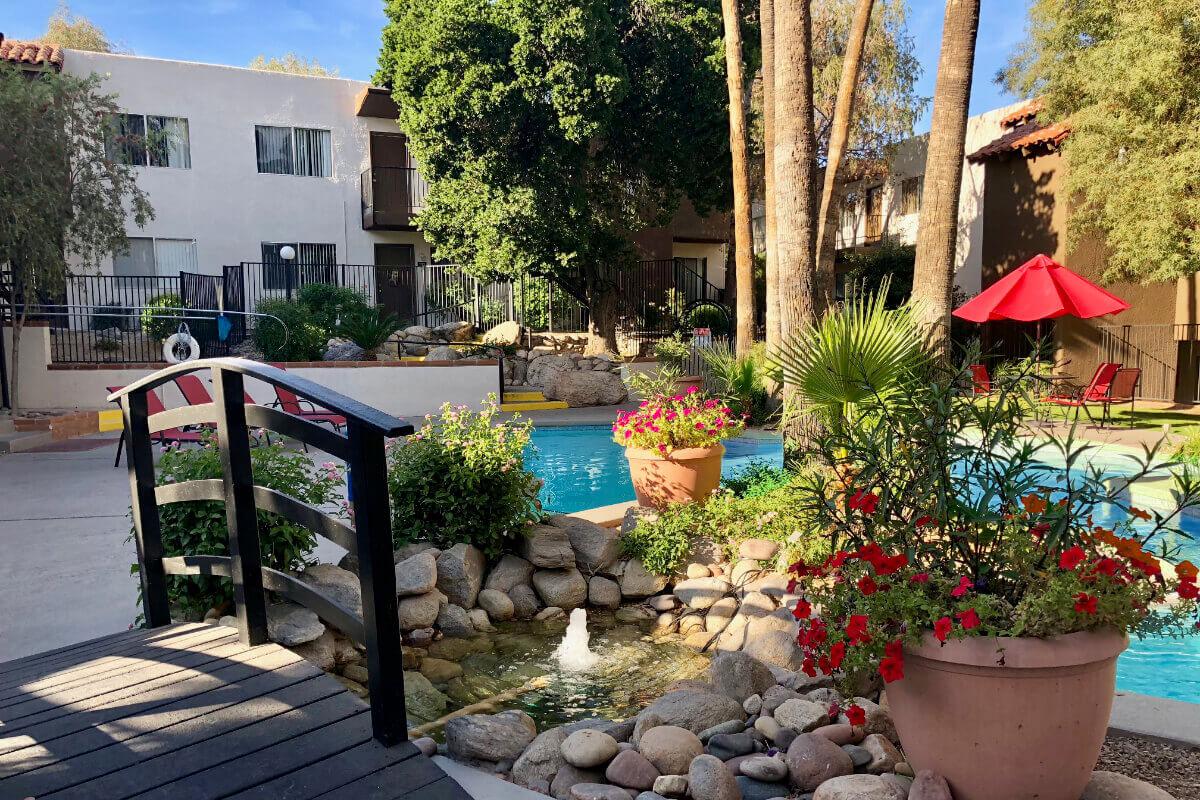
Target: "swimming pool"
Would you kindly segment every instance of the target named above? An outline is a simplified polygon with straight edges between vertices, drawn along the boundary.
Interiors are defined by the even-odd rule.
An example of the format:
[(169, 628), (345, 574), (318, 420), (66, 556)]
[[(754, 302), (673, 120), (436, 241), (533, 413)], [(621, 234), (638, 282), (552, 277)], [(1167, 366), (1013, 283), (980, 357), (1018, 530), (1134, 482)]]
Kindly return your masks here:
[[(552, 511), (571, 512), (635, 499), (623, 449), (611, 440), (611, 431), (606, 425), (535, 428), (528, 458), (530, 467), (545, 483), (542, 492), (543, 506)], [(1133, 639), (1118, 661), (1117, 689), (1196, 703), (1200, 703), (1200, 636), (1182, 640), (1156, 638), (1143, 640)], [(782, 443), (778, 436), (751, 434), (727, 441), (723, 470), (726, 475), (736, 472), (755, 458), (782, 465)], [(1181, 542), (1184, 556), (1200, 564), (1200, 518), (1192, 517), (1184, 520), (1182, 527), (1196, 539)], [(1120, 460), (1109, 460), (1103, 464), (1106, 473), (1117, 476), (1125, 470)], [(1110, 525), (1118, 520), (1111, 514), (1095, 522)]]

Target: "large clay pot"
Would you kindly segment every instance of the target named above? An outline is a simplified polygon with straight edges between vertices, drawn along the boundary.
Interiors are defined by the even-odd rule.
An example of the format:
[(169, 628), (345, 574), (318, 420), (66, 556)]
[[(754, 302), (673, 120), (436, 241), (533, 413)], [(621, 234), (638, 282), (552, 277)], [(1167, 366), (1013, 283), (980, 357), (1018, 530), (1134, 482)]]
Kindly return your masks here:
[(689, 502), (704, 499), (718, 486), (721, 472), (721, 463), (725, 448), (719, 443), (712, 447), (678, 449), (664, 456), (652, 451), (629, 447), (625, 451), (636, 496), (640, 505), (659, 508), (671, 503)]
[(1088, 782), (1106, 733), (1115, 687), (1116, 658), (1127, 646), (1128, 638), (1115, 631), (1076, 633), (1047, 639), (979, 637), (940, 644), (929, 634), (919, 647), (905, 649), (904, 678), (887, 686), (887, 699), (907, 759), (915, 769), (930, 769), (945, 776), (956, 800), (1078, 800)]

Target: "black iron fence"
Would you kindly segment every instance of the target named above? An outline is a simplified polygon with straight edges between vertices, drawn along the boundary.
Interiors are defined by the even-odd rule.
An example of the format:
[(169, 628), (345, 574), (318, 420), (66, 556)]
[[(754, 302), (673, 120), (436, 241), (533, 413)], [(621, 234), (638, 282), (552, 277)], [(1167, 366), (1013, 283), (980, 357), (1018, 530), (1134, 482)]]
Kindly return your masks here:
[(1197, 374), (1200, 370), (1200, 326), (1192, 324), (1099, 325), (1100, 338), (1097, 344), (1097, 357), (1099, 361), (1117, 362), (1126, 367), (1142, 369), (1139, 396), (1146, 399), (1174, 402), (1200, 402)]

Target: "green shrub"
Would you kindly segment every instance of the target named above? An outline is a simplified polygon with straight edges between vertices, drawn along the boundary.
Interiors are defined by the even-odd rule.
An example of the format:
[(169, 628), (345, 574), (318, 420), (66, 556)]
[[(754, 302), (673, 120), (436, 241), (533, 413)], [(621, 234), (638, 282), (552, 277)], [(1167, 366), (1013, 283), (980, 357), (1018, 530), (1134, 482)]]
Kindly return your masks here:
[[(305, 454), (287, 449), (280, 443), (252, 447), (250, 453), (255, 483), (287, 494), (312, 505), (322, 506), (336, 501), (343, 481), (341, 472), (330, 462), (316, 468)], [(228, 555), (228, 538), (225, 506), (219, 501), (193, 501), (159, 506), (164, 555)], [(258, 510), (258, 528), (263, 566), (281, 570), (293, 570), (301, 567), (316, 544), (315, 533), (274, 513)], [(198, 447), (167, 447), (158, 464), (157, 484), (161, 485), (192, 480), (221, 478), (223, 474), (219, 450), (213, 440)], [(200, 619), (208, 609), (217, 607), (232, 598), (232, 584), (228, 579), (208, 576), (168, 576), (168, 597), (173, 607), (179, 607), (188, 619)]]
[(90, 329), (94, 331), (101, 331), (116, 328), (122, 331), (128, 331), (136, 329), (134, 312), (128, 307), (115, 303), (93, 307), (90, 325)]
[(654, 346), (654, 354), (660, 365), (672, 367), (683, 371), (686, 367), (691, 355), (691, 347), (678, 332), (671, 336), (659, 340)]
[(329, 337), (326, 331), (314, 321), (311, 310), (304, 304), (283, 299), (272, 298), (261, 300), (256, 307), (256, 313), (272, 315), (278, 319), (257, 318), (252, 336), (255, 345), (264, 355), (266, 359), (276, 361), (308, 361), (319, 360), (322, 356)]
[(1185, 430), (1185, 438), (1172, 450), (1172, 455), (1175, 460), (1183, 462), (1193, 467), (1200, 467), (1200, 429)]
[(660, 396), (672, 396), (679, 391), (677, 380), (683, 376), (681, 371), (677, 366), (660, 364), (655, 370), (648, 372), (630, 371), (625, 381), (632, 394), (644, 399)]
[(703, 304), (695, 307), (686, 313), (683, 324), (687, 329), (692, 330), (699, 328), (709, 328), (713, 337), (726, 337), (732, 333), (730, 319), (726, 312), (712, 304)]
[(755, 497), (787, 486), (792, 481), (789, 472), (784, 468), (761, 459), (754, 459), (734, 474), (721, 479), (721, 486), (739, 497)]
[(700, 351), (710, 375), (706, 383), (710, 392), (721, 398), (738, 415), (744, 418), (747, 424), (762, 425), (769, 421), (773, 415), (770, 394), (767, 389), (768, 368), (765, 347), (762, 343), (754, 347), (748, 356), (737, 357), (727, 344)]
[(348, 315), (366, 310), (368, 306), (362, 295), (356, 289), (321, 283), (308, 283), (298, 289), (295, 299), (309, 310), (313, 322), (330, 335), (335, 331), (339, 320), (345, 320)]
[(177, 293), (163, 293), (150, 298), (145, 304), (140, 317), (142, 330), (147, 336), (156, 341), (162, 341), (178, 331), (180, 324), (186, 320), (179, 319), (184, 313), (176, 309), (182, 308), (182, 299)]
[(536, 496), (541, 482), (524, 467), (524, 452), (529, 441), (533, 423), (516, 419), (498, 421), (499, 409), (496, 396), (492, 393), (478, 413), (463, 406), (443, 405), (439, 416), (426, 415), (426, 424), (406, 440), (393, 440), (388, 449), (388, 480), (392, 511), (392, 532), (396, 545), (422, 539), (442, 548), (467, 542), (496, 558), (525, 533), (527, 525), (540, 517)]
[(368, 358), (374, 357), (378, 349), (389, 339), (399, 326), (399, 321), (396, 315), (388, 313), (381, 305), (370, 308), (365, 307), (347, 312), (336, 329), (338, 335), (353, 342), (364, 350), (364, 355)]

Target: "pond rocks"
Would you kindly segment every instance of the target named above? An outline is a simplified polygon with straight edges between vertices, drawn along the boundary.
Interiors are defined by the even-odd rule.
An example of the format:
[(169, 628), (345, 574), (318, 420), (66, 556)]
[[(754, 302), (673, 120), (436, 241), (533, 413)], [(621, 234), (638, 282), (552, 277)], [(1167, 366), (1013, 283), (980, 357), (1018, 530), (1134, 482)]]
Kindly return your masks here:
[(709, 692), (681, 690), (671, 692), (657, 699), (639, 714), (639, 720), (648, 716), (655, 716), (661, 725), (675, 725), (697, 733), (724, 722), (732, 720), (744, 721), (744, 713), (739, 702), (726, 696)]
[(852, 775), (854, 768), (852, 759), (843, 749), (826, 738), (810, 733), (805, 733), (796, 737), (789, 747), (785, 759), (787, 763), (792, 784), (801, 791), (812, 791), (825, 782), (835, 777)]
[(773, 715), (776, 721), (782, 726), (803, 733), (828, 724), (830, 720), (828, 707), (803, 699), (789, 699), (776, 708)]
[(606, 528), (579, 517), (567, 515), (554, 515), (549, 521), (551, 525), (565, 530), (574, 554), (576, 567), (587, 576), (595, 575), (605, 570), (616, 562), (620, 554), (619, 530), (612, 528)]
[(575, 786), (581, 784), (600, 784), (604, 779), (603, 772), (592, 769), (582, 769), (566, 763), (555, 775), (550, 787), (550, 794), (558, 800), (572, 800), (571, 789)]
[(710, 577), (684, 580), (675, 585), (674, 594), (688, 607), (696, 609), (708, 609), (729, 592), (731, 587), (730, 583), (722, 578)]
[[(653, 788), (653, 792), (661, 796), (676, 797), (682, 797), (687, 794), (688, 788), (688, 782), (687, 775), (683, 774), (676, 775), (662, 775), (656, 779)], [(637, 800), (642, 800), (641, 795)]]
[(882, 735), (877, 733), (866, 736), (861, 743), (861, 747), (865, 749), (871, 756), (870, 760), (866, 767), (867, 772), (877, 775), (892, 771), (897, 764), (903, 760), (903, 756), (891, 741)]
[(741, 800), (741, 792), (733, 775), (721, 760), (711, 755), (702, 755), (695, 758), (689, 767), (688, 774), (689, 792), (694, 800)]
[(567, 763), (561, 753), (561, 744), (569, 733), (567, 727), (560, 726), (539, 734), (525, 749), (513, 765), (511, 774), (513, 781), (528, 787), (531, 781), (542, 780), (549, 783), (557, 772)]
[[(685, 773), (693, 759), (704, 752), (703, 744), (693, 731), (674, 725), (659, 725), (643, 732), (638, 745), (640, 751), (661, 774), (668, 775), (681, 775)], [(655, 786), (655, 791), (666, 794), (670, 794)]]
[(445, 711), (449, 698), (434, 687), (431, 681), (419, 672), (413, 671), (404, 671), (404, 693), (406, 710), (410, 715), (423, 721), (431, 721), (440, 717)]
[(898, 785), (878, 776), (858, 774), (835, 777), (822, 783), (813, 794), (813, 800), (906, 800), (906, 795)]
[(470, 641), (464, 638), (447, 637), (431, 643), (427, 649), (427, 655), (452, 661), (458, 661), (475, 651), (475, 645)]
[(741, 703), (753, 695), (758, 695), (775, 686), (775, 678), (764, 664), (756, 659), (742, 652), (724, 652), (718, 654), (711, 662), (709, 672), (711, 681), (715, 690)]
[[(893, 722), (887, 710), (870, 700), (863, 697), (855, 697), (850, 701), (864, 710), (866, 718), (865, 724), (861, 728), (864, 734), (878, 733), (893, 741), (898, 741), (898, 736)], [(838, 722), (849, 722), (844, 713), (839, 717)]]
[(321, 636), (327, 630), (315, 613), (297, 604), (291, 602), (268, 605), (267, 610), (267, 620), (268, 636), (272, 641), (284, 646), (292, 647), (310, 642)]
[[(657, 612), (672, 612), (679, 603), (673, 594), (662, 594), (651, 597), (646, 603)], [(624, 590), (622, 588), (622, 593), (628, 597)]]
[[(1084, 791), (1081, 800), (1174, 800), (1170, 794), (1152, 784), (1117, 773), (1099, 770), (1093, 772), (1090, 780)], [(918, 775), (913, 787), (913, 791), (917, 790), (918, 785), (922, 785), (922, 776), (928, 771), (921, 771)], [(931, 799), (937, 795), (930, 795)]]
[(322, 357), (322, 361), (358, 361), (364, 359), (365, 352), (362, 347), (350, 341), (338, 339), (330, 339)]
[(514, 607), (514, 619), (530, 619), (536, 616), (541, 609), (542, 605), (532, 587), (526, 584), (521, 584), (508, 591), (508, 596)]
[[(627, 387), (618, 374), (608, 371), (585, 371), (557, 369), (543, 371), (542, 385), (544, 394), (547, 399), (564, 401), (571, 407), (579, 407), (616, 404), (624, 401), (628, 395)], [(530, 364), (531, 372), (537, 361)]]
[(776, 741), (780, 731), (783, 730), (777, 721), (772, 717), (764, 714), (758, 717), (754, 723), (754, 728), (767, 739), (771, 741)]
[(463, 675), (463, 668), (458, 664), (452, 661), (431, 657), (425, 657), (421, 662), (419, 672), (434, 683), (444, 683)]
[(560, 746), (561, 754), (568, 764), (584, 769), (593, 768), (606, 764), (616, 756), (619, 750), (617, 741), (607, 734), (595, 729), (582, 729), (572, 733), (565, 738)]
[(744, 588), (764, 572), (758, 561), (747, 559), (741, 559), (733, 565), (730, 575), (730, 581), (735, 587)]
[(484, 554), (472, 545), (460, 543), (441, 553), (437, 559), (437, 587), (448, 599), (450, 603), (469, 609), (474, 606), (479, 592), (482, 586), (486, 562)]
[(447, 749), (455, 758), (478, 759), (490, 761), (510, 760), (518, 758), (536, 736), (536, 724), (524, 711), (510, 710), (493, 715), (483, 714), (473, 714), (455, 718), (446, 723), (445, 730)]
[(778, 543), (769, 540), (752, 538), (744, 540), (739, 544), (738, 553), (741, 558), (762, 561), (774, 559), (779, 549)]
[(444, 606), (439, 610), (436, 620), (437, 625), (447, 637), (470, 637), (475, 635), (476, 630), (466, 609), (458, 605), (451, 603)]
[(402, 630), (414, 630), (427, 628), (433, 625), (437, 619), (445, 597), (441, 592), (435, 590), (422, 595), (401, 598), (398, 604), (398, 613), (399, 625)]
[(746, 776), (755, 780), (774, 783), (785, 780), (789, 773), (787, 765), (782, 758), (767, 756), (756, 756), (742, 761), (739, 767), (741, 773)]
[(454, 361), (459, 359), (459, 354), (455, 349), (447, 345), (438, 345), (440, 346), (431, 347), (427, 349), (424, 360), (433, 362), (436, 361)]
[(292, 651), (306, 659), (324, 671), (332, 671), (336, 665), (336, 641), (332, 631), (327, 629), (314, 640), (291, 647)]
[(308, 584), (356, 616), (362, 618), (362, 606), (359, 579), (354, 573), (332, 564), (316, 564), (308, 566), (298, 577), (302, 581)]
[(752, 733), (746, 731), (737, 733), (725, 733), (712, 736), (707, 742), (706, 751), (724, 761), (754, 752), (756, 748), (756, 739)]
[(515, 614), (515, 607), (513, 602), (505, 592), (497, 589), (483, 589), (479, 594), (477, 600), (480, 607), (487, 612), (489, 619), (495, 621), (506, 621), (512, 619)]
[(437, 583), (438, 574), (436, 553), (432, 550), (425, 550), (401, 561), (395, 565), (395, 577), (398, 597), (404, 597), (425, 594), (433, 590)]
[(795, 671), (801, 666), (803, 658), (796, 643), (797, 622), (788, 609), (782, 608), (768, 615), (751, 619), (747, 627), (744, 647), (744, 651), (767, 664)]
[(533, 564), (521, 557), (506, 553), (496, 564), (488, 574), (484, 584), (484, 589), (490, 589), (507, 593), (517, 586), (529, 584), (534, 568)]
[(653, 610), (644, 606), (636, 605), (629, 605), (618, 608), (614, 616), (616, 620), (620, 622), (638, 622), (655, 619), (657, 616)]
[(786, 796), (787, 787), (777, 783), (767, 782), (754, 779), (747, 776), (737, 776), (735, 780), (741, 793), (741, 800), (770, 800)]
[(602, 783), (580, 783), (571, 787), (570, 794), (571, 800), (633, 800), (633, 794), (626, 789)]
[(565, 529), (549, 525), (533, 525), (519, 546), (522, 556), (535, 567), (550, 569), (575, 568), (575, 557), (568, 534)]
[(588, 583), (578, 569), (540, 570), (532, 575), (533, 586), (544, 603), (549, 607), (557, 607), (564, 610), (571, 610), (585, 604), (588, 593)]
[(433, 330), (434, 337), (453, 342), (467, 342), (472, 340), (475, 335), (475, 327), (473, 323), (468, 321), (455, 321), (436, 326)]
[(629, 749), (618, 753), (608, 766), (605, 773), (607, 780), (619, 786), (636, 790), (648, 790), (652, 788), (660, 773), (649, 760), (635, 750)]
[(489, 329), (483, 334), (482, 341), (487, 344), (516, 346), (521, 343), (524, 331), (520, 323), (510, 320), (498, 324)]
[[(944, 777), (930, 770), (921, 770), (913, 780), (908, 796), (909, 800), (954, 800), (951, 791)], [(1094, 771), (1091, 780), (1085, 789), (1081, 800), (1139, 800), (1139, 795), (1108, 791), (1102, 786), (1106, 781), (1106, 777), (1101, 777), (1098, 782), (1097, 776), (1114, 776), (1124, 782), (1138, 784), (1142, 783), (1115, 773)], [(1159, 794), (1148, 794), (1140, 796), (1140, 800), (1172, 800), (1166, 792), (1148, 784), (1143, 784)], [(1090, 793), (1094, 786), (1098, 791)]]
[(468, 616), (475, 631), (482, 633), (492, 632), (497, 629), (492, 625), (487, 611), (482, 608), (475, 608), (468, 611)]
[(730, 596), (721, 598), (708, 609), (708, 613), (704, 617), (704, 630), (715, 634), (724, 631), (736, 616), (740, 605), (737, 598)]
[(597, 575), (588, 579), (588, 601), (590, 605), (601, 608), (616, 609), (620, 604), (622, 595), (619, 585), (610, 579)]
[(842, 723), (836, 723), (819, 727), (813, 730), (813, 733), (823, 736), (838, 745), (844, 745), (858, 742), (862, 740), (862, 734), (850, 725)]

